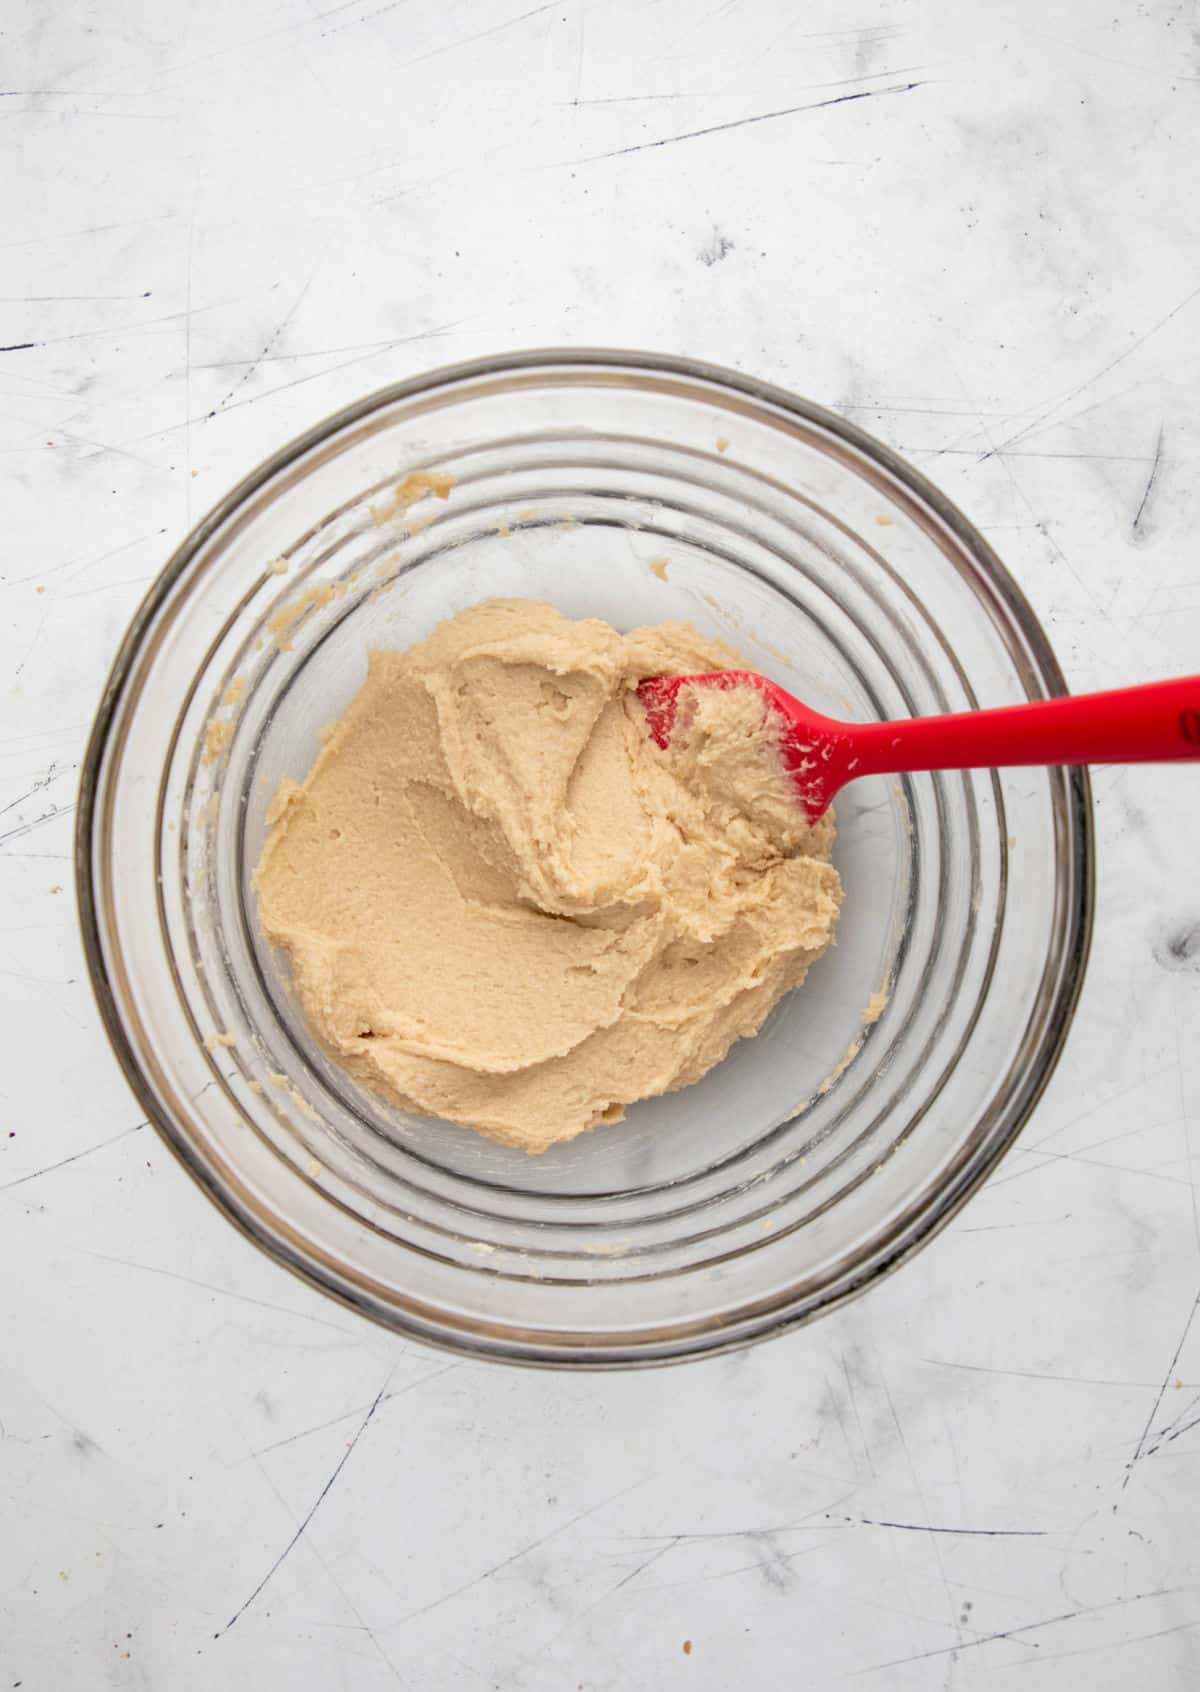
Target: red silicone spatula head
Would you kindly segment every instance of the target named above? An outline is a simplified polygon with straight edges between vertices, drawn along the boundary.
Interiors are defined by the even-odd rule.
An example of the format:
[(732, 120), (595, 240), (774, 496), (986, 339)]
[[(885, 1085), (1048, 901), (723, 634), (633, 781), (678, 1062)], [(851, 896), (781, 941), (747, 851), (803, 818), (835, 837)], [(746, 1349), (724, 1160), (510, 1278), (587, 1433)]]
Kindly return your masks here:
[(648, 728), (657, 745), (666, 749), (675, 731), (680, 690), (695, 687), (729, 689), (752, 686), (777, 715), (779, 730), (778, 748), (785, 768), (793, 779), (798, 798), (810, 822), (820, 819), (840, 787), (853, 773), (844, 726), (810, 710), (769, 679), (752, 672), (724, 671), (681, 676), (649, 678), (640, 683), (636, 691), (646, 714)]
[(1054, 698), (938, 716), (859, 724), (843, 723), (816, 713), (768, 679), (751, 672), (726, 671), (676, 677), (650, 677), (637, 687), (651, 734), (660, 746), (667, 747), (675, 730), (679, 691), (691, 687), (753, 687), (761, 693), (779, 720), (779, 749), (809, 820), (816, 821), (845, 782), (869, 774), (1013, 767), (1026, 765), (1184, 761), (1200, 760), (1200, 676), (1190, 676), (1079, 696)]

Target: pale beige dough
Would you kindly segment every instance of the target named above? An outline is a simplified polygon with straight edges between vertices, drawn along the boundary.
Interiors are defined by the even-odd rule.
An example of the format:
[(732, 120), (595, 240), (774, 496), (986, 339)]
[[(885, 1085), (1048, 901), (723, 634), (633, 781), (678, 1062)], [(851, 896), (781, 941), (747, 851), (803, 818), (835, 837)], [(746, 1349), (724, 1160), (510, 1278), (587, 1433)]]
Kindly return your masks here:
[(285, 779), (273, 802), (256, 878), (261, 921), (270, 940), (286, 949), (303, 1012), (323, 1047), (366, 1085), (409, 1110), (451, 1119), (533, 1153), (622, 1115), (629, 1102), (690, 1085), (721, 1060), (734, 1040), (751, 1035), (832, 941), (840, 903), (830, 814), (810, 828), (795, 800), (758, 690), (684, 689), (670, 749), (655, 747), (634, 689), (644, 676), (749, 666), (735, 651), (676, 622), (620, 635), (600, 620), (570, 621), (546, 603), (494, 599), (456, 615), (407, 652), (372, 651), (366, 683), (328, 738), (302, 786)]

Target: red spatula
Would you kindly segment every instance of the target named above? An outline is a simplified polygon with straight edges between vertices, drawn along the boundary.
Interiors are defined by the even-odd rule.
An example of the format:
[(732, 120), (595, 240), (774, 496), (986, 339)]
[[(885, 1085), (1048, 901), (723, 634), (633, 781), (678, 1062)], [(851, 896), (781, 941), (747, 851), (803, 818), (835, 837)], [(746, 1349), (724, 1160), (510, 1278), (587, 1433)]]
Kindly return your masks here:
[(637, 688), (653, 739), (666, 748), (675, 728), (679, 689), (696, 686), (726, 688), (749, 685), (758, 689), (777, 713), (782, 727), (780, 749), (810, 822), (819, 819), (843, 785), (864, 775), (1032, 765), (1200, 760), (1200, 675), (1096, 693), (960, 714), (862, 724), (840, 722), (817, 713), (766, 678), (748, 671), (720, 671), (695, 675), (647, 678)]

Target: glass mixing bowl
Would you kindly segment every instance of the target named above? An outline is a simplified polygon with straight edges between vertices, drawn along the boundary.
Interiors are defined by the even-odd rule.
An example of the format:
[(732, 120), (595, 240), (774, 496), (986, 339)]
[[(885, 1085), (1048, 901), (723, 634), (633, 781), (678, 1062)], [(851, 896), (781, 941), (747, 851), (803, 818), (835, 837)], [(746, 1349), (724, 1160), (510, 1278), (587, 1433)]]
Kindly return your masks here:
[[(1053, 1070), (1078, 996), (1091, 928), (1094, 847), (1087, 773), (1059, 768), (862, 780), (841, 796), (836, 860), (846, 887), (838, 943), (764, 1025), (696, 1086), (630, 1107), (627, 1117), (533, 1159), (448, 1123), (404, 1114), (359, 1087), (314, 1044), (258, 921), (252, 884), (268, 804), (284, 774), (303, 779), (329, 724), (360, 687), (371, 646), (406, 647), (458, 610), (494, 595), (536, 597), (620, 628), (681, 618), (734, 643), (754, 665), (826, 713), (868, 719), (996, 706), (1064, 691), (1059, 666), (1030, 608), (985, 542), (943, 496), (887, 449), (838, 417), (765, 384), (689, 361), (629, 353), (563, 351), (485, 359), (395, 385), (333, 416), (249, 475), (184, 541), (147, 597), (121, 647), (99, 711), (82, 776), (77, 843), (81, 917), (94, 988), (116, 1052), (149, 1117), (209, 1196), (254, 1240), (316, 1285), (391, 1327), (458, 1351), (525, 1362), (613, 1365), (695, 1356), (776, 1332), (830, 1309), (900, 1263), (953, 1215), (1018, 1134)], [(396, 482), (420, 469), (452, 474), (451, 495), (388, 513)]]

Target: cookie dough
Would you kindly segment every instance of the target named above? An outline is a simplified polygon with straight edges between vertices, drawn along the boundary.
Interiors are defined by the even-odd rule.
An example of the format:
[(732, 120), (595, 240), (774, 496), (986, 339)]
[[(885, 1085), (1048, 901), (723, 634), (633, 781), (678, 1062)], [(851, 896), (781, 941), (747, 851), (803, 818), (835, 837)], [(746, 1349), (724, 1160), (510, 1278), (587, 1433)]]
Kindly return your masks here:
[(807, 824), (772, 741), (773, 720), (756, 689), (683, 689), (671, 747), (655, 746), (634, 689), (645, 676), (749, 666), (735, 651), (678, 622), (621, 634), (599, 620), (570, 621), (547, 603), (494, 599), (459, 613), (410, 650), (371, 652), (367, 682), (329, 736), (302, 786), (285, 779), (273, 801), (256, 880), (261, 922), (270, 941), (286, 949), (301, 1007), (321, 1046), (365, 1085), (406, 1109), (450, 1119), (533, 1153), (622, 1116), (629, 1102), (690, 1085), (722, 1059), (734, 1041), (755, 1034), (780, 996), (799, 985), (833, 938), (842, 890), (831, 861), (833, 816)]

